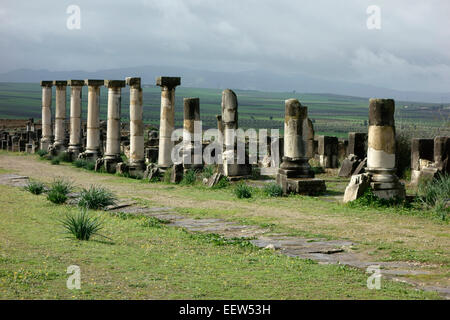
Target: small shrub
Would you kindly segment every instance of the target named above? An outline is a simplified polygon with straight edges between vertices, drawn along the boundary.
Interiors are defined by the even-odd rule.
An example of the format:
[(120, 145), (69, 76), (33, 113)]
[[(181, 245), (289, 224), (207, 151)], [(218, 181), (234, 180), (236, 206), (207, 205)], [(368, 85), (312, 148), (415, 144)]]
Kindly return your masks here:
[(206, 178), (208, 179), (214, 174), (215, 170), (215, 166), (213, 165), (207, 165), (203, 168), (201, 176), (202, 178)]
[(270, 197), (280, 197), (283, 195), (283, 191), (280, 185), (279, 185), (275, 183), (270, 183), (266, 185), (265, 185), (263, 189), (264, 193), (265, 194)]
[(172, 168), (168, 168), (168, 170), (167, 168), (163, 175), (162, 181), (165, 183), (170, 183), (171, 176), (172, 170)]
[(50, 191), (53, 191), (61, 193), (65, 195), (69, 194), (72, 191), (73, 187), (72, 183), (69, 181), (63, 178), (56, 178), (52, 183), (50, 186)]
[(450, 209), (445, 207), (450, 198), (450, 175), (440, 175), (437, 179), (431, 180), (425, 180), (421, 179), (419, 182), (417, 194), (419, 201), (428, 207), (433, 208), (440, 217), (445, 220), (449, 213)]
[(396, 207), (401, 206), (407, 208), (411, 206), (404, 200), (395, 198), (387, 200), (388, 199), (383, 199), (376, 196), (371, 188), (368, 188), (365, 192), (362, 197), (348, 203), (349, 207), (364, 207), (377, 208)]
[(88, 240), (94, 235), (100, 235), (98, 232), (103, 228), (102, 223), (98, 218), (92, 217), (88, 215), (87, 209), (82, 208), (79, 213), (73, 215), (69, 214), (66, 214), (65, 218), (61, 221), (63, 226), (67, 233), (74, 235), (78, 240)]
[(35, 153), (40, 156), (39, 157), (43, 158), (45, 156), (48, 154), (48, 151), (40, 149), (41, 150), (39, 150)]
[(261, 176), (260, 168), (259, 168), (255, 166), (253, 166), (252, 169), (251, 174), (251, 178), (255, 180), (258, 180)]
[(143, 221), (141, 225), (141, 226), (145, 227), (154, 228), (160, 228), (164, 227), (165, 224), (169, 223), (169, 221), (160, 219), (155, 217), (146, 217)]
[(57, 158), (52, 158), (51, 160), (51, 164), (54, 165), (59, 165), (60, 164), (60, 160)]
[(87, 160), (86, 159), (84, 168), (87, 170), (94, 171), (95, 169), (95, 161)]
[(212, 187), (212, 189), (220, 189), (228, 187), (230, 183), (229, 182), (227, 178), (223, 176), (224, 177), (221, 177), (217, 184)]
[(315, 166), (311, 167), (311, 169), (314, 173), (315, 174), (320, 174), (325, 173), (325, 169), (323, 167), (319, 166)]
[(184, 174), (182, 179), (181, 182), (182, 185), (193, 185), (196, 181), (197, 176), (196, 175), (196, 171), (192, 169), (188, 169)]
[(72, 158), (70, 154), (71, 153), (66, 152), (62, 152), (58, 154), (57, 159), (59, 159), (60, 162), (72, 162)]
[(116, 198), (114, 194), (110, 191), (102, 187), (93, 185), (88, 189), (83, 189), (80, 193), (79, 201), (78, 202), (78, 206), (89, 209), (102, 209), (107, 206), (112, 205), (116, 202)]
[(252, 188), (244, 183), (245, 182), (241, 182), (237, 184), (236, 185), (234, 189), (234, 193), (239, 199), (246, 198), (251, 198), (252, 196)]
[(82, 159), (75, 159), (77, 160), (73, 161), (73, 165), (78, 168), (84, 168), (86, 165), (86, 160)]
[(34, 181), (29, 181), (27, 185), (25, 186), (25, 190), (26, 190), (33, 194), (38, 195), (43, 193), (45, 188), (44, 184), (42, 182)]
[(65, 202), (67, 199), (67, 195), (60, 192), (54, 190), (50, 190), (47, 194), (47, 199), (51, 202), (56, 204), (60, 204), (65, 203)]

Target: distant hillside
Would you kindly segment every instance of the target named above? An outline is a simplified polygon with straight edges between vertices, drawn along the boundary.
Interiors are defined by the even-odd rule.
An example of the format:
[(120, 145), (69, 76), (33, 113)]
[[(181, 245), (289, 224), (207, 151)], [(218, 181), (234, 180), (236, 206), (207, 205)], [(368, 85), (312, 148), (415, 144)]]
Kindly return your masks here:
[(405, 101), (417, 101), (437, 103), (450, 103), (450, 92), (442, 93), (414, 92), (399, 91), (390, 89), (355, 83), (331, 81), (315, 78), (298, 73), (286, 74), (280, 74), (257, 70), (245, 72), (215, 72), (185, 68), (160, 66), (140, 66), (136, 67), (102, 70), (88, 72), (79, 70), (69, 71), (58, 71), (22, 69), (0, 74), (0, 82), (38, 82), (42, 80), (99, 78), (100, 79), (120, 79), (130, 76), (140, 76), (145, 84), (154, 84), (157, 76), (165, 75), (182, 76), (182, 87), (223, 89), (228, 88), (250, 90), (285, 92), (295, 91), (306, 93), (324, 93), (344, 95), (368, 98), (369, 97), (387, 97)]

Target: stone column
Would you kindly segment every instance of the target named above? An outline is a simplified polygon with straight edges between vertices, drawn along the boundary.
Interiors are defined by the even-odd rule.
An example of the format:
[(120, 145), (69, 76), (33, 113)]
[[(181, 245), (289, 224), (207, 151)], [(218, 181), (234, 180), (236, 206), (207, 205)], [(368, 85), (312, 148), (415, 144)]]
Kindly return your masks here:
[(116, 163), (121, 162), (120, 141), (121, 143), (121, 127), (120, 123), (121, 115), (121, 88), (125, 87), (125, 80), (105, 80), (104, 84), (108, 89), (108, 100), (107, 123), (107, 127), (106, 148), (103, 160), (106, 168), (107, 172), (115, 172)]
[(134, 172), (139, 173), (145, 170), (144, 138), (143, 109), (143, 92), (141, 86), (141, 78), (127, 77), (126, 79), (126, 83), (130, 88), (130, 152), (129, 167), (130, 173)]
[(100, 108), (100, 86), (104, 86), (104, 80), (98, 80), (88, 79), (84, 81), (88, 88), (88, 103), (87, 126), (87, 139), (86, 146), (85, 157), (95, 161), (99, 157), (100, 147), (100, 122), (99, 118)]
[(181, 81), (180, 77), (158, 77), (155, 84), (161, 87), (161, 112), (160, 121), (159, 144), (158, 165), (162, 168), (169, 168), (172, 164), (171, 154), (173, 146), (173, 142), (171, 140), (171, 136), (174, 129), (175, 93), (176, 86), (180, 85)]
[(71, 86), (70, 111), (70, 138), (68, 150), (72, 154), (73, 158), (78, 157), (81, 149), (81, 126), (82, 118), (81, 120), (82, 110), (81, 104), (82, 96), (82, 87), (85, 85), (84, 80), (69, 80), (67, 85)]
[(224, 127), (222, 119), (222, 115), (216, 115), (217, 122), (218, 136), (218, 143), (223, 146), (224, 131)]
[(55, 118), (55, 141), (53, 147), (56, 152), (60, 152), (65, 150), (65, 144), (66, 136), (65, 131), (66, 109), (66, 91), (67, 81), (55, 80), (53, 83), (56, 89), (56, 95)]
[(42, 136), (40, 144), (40, 149), (47, 151), (52, 142), (52, 116), (51, 112), (52, 94), (52, 89), (53, 81), (41, 81), (42, 93)]
[(302, 106), (300, 102), (296, 99), (289, 99), (285, 101), (284, 141), (284, 155), (277, 176), (277, 182), (282, 188), (285, 194), (290, 193), (313, 194), (325, 191), (325, 185), (324, 180), (314, 179), (314, 174), (308, 162), (308, 158), (306, 154), (306, 145), (303, 136), (304, 121), (307, 119), (307, 107)]
[(387, 199), (396, 198), (405, 198), (405, 192), (404, 185), (400, 183), (396, 175), (396, 154), (395, 123), (394, 119), (395, 103), (393, 99), (370, 99), (369, 106), (369, 118), (367, 164), (366, 172), (370, 175), (370, 185), (375, 195), (381, 198)]
[[(195, 122), (200, 120), (200, 102), (199, 98), (185, 98), (183, 102), (184, 102), (183, 142), (183, 162), (184, 168), (202, 168), (202, 156), (201, 151), (202, 146), (201, 135), (200, 137), (200, 141), (195, 141)], [(196, 156), (195, 150), (200, 151)]]

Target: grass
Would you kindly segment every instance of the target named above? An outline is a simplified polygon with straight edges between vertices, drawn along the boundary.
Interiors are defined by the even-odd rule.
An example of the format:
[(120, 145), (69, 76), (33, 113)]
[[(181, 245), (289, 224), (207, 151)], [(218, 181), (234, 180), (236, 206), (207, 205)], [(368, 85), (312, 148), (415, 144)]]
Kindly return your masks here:
[(61, 223), (67, 233), (74, 235), (76, 239), (88, 241), (92, 236), (96, 235), (100, 235), (99, 232), (102, 228), (102, 223), (98, 217), (90, 217), (86, 208), (83, 208), (76, 214), (67, 213), (61, 221)]
[[(61, 233), (61, 224), (56, 217), (61, 216), (61, 207), (52, 207), (43, 199), (10, 187), (0, 186), (0, 200), (2, 204), (0, 231), (0, 296), (4, 299), (310, 299), (435, 299), (439, 297), (435, 293), (418, 291), (408, 285), (382, 279), (382, 290), (368, 290), (366, 286), (367, 275), (360, 271), (337, 265), (321, 265), (314, 262), (280, 255), (267, 250), (256, 250), (243, 239), (226, 241), (215, 235), (191, 234), (179, 228), (146, 226), (144, 222), (147, 217), (137, 217), (130, 219), (95, 211), (90, 212), (91, 217), (101, 219), (103, 223), (102, 234), (113, 240), (105, 241), (94, 237), (89, 241), (78, 241)], [(81, 271), (81, 290), (67, 290), (66, 285), (67, 277), (66, 270), (69, 265), (78, 265)], [(67, 213), (73, 215), (78, 214), (78, 208), (66, 207)], [(28, 204), (23, 211), (23, 203)]]
[(31, 180), (30, 180), (26, 186), (23, 188), (33, 194), (37, 195), (42, 194), (45, 190), (45, 186), (42, 182)]
[(233, 192), (237, 198), (241, 199), (246, 198), (251, 198), (252, 196), (253, 191), (251, 187), (249, 186), (244, 182), (240, 182), (236, 184), (233, 190)]
[(417, 194), (418, 194), (418, 198), (426, 207), (433, 208), (436, 213), (442, 220), (446, 220), (450, 214), (450, 208), (445, 208), (449, 200), (450, 202), (450, 175), (440, 175), (437, 179), (431, 180), (422, 180), (419, 182)]
[(92, 171), (95, 169), (95, 161), (88, 160), (84, 159), (77, 159), (71, 163), (78, 168), (82, 168), (87, 170)]
[(266, 195), (270, 197), (280, 197), (283, 195), (283, 191), (281, 187), (281, 186), (276, 183), (268, 183), (268, 184), (264, 186), (263, 190)]
[(214, 165), (205, 165), (201, 173), (201, 177), (204, 178), (208, 179), (213, 176), (214, 173), (216, 169), (216, 166)]
[(185, 173), (184, 171), (183, 177), (180, 183), (182, 185), (194, 185), (197, 179), (197, 173), (196, 171), (192, 169), (188, 169)]
[(56, 178), (52, 183), (47, 193), (47, 199), (51, 202), (56, 204), (60, 204), (64, 203), (67, 199), (67, 195), (72, 191), (73, 187), (71, 182), (62, 178)]
[(410, 206), (405, 200), (396, 198), (387, 200), (388, 199), (383, 199), (376, 196), (371, 188), (368, 188), (363, 195), (359, 198), (355, 200), (348, 203), (348, 206), (355, 208), (366, 207), (377, 208), (381, 208), (400, 207), (409, 208)]
[(102, 209), (106, 207), (115, 203), (117, 199), (113, 193), (107, 189), (101, 186), (91, 185), (88, 189), (84, 188), (81, 190), (78, 202), (78, 206), (83, 208), (92, 209), (99, 210), (97, 209)]

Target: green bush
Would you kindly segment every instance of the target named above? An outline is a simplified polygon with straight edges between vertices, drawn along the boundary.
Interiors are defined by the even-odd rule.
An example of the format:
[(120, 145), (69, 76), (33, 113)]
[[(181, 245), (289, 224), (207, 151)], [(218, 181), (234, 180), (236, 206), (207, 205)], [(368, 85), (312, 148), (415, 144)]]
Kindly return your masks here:
[(72, 183), (62, 178), (58, 178), (53, 181), (47, 194), (47, 199), (53, 203), (57, 204), (61, 204), (65, 202), (67, 199), (67, 194), (69, 194), (73, 188)]
[(172, 170), (172, 168), (168, 168), (168, 170), (167, 168), (163, 175), (162, 181), (165, 183), (170, 183), (171, 176)]
[(181, 180), (181, 184), (184, 185), (192, 185), (196, 182), (197, 174), (196, 176), (196, 171), (192, 169), (188, 169), (183, 175), (183, 179)]
[(56, 204), (60, 204), (65, 203), (65, 202), (67, 199), (67, 195), (60, 192), (54, 190), (50, 190), (47, 194), (47, 199), (51, 202)]
[(60, 152), (57, 157), (57, 159), (61, 162), (72, 162), (72, 158), (70, 154), (67, 152)]
[(407, 208), (411, 206), (404, 200), (395, 198), (387, 200), (388, 199), (383, 199), (376, 196), (371, 188), (368, 188), (363, 195), (359, 198), (355, 200), (348, 203), (349, 207), (365, 207), (376, 208), (397, 207), (399, 206)]
[(221, 177), (217, 184), (212, 187), (212, 189), (220, 189), (228, 187), (230, 183), (229, 182), (227, 178), (223, 176), (224, 177)]
[(40, 151), (39, 149), (36, 153), (36, 154), (40, 155), (38, 156), (42, 158), (48, 154), (48, 151), (40, 149)]
[(33, 194), (38, 195), (43, 193), (45, 188), (44, 184), (42, 182), (34, 181), (29, 181), (27, 185), (25, 186), (25, 190), (26, 190)]
[(244, 183), (245, 182), (240, 182), (235, 186), (234, 190), (234, 194), (240, 199), (245, 198), (251, 198), (252, 196), (252, 188)]
[(419, 201), (426, 205), (428, 208), (433, 208), (440, 217), (445, 220), (450, 212), (450, 209), (445, 207), (447, 203), (450, 199), (450, 175), (440, 175), (437, 179), (431, 180), (425, 180), (421, 179), (419, 182), (417, 194)]
[(272, 182), (264, 186), (263, 190), (266, 195), (270, 197), (280, 197), (283, 195), (283, 191), (280, 185), (277, 184)]
[(59, 165), (60, 164), (60, 160), (57, 158), (52, 158), (51, 160), (51, 164), (54, 165)]
[(213, 165), (205, 165), (203, 169), (201, 175), (202, 178), (206, 178), (208, 179), (214, 174), (215, 170), (215, 166)]
[(87, 209), (82, 208), (79, 213), (72, 215), (67, 213), (65, 217), (61, 222), (66, 232), (71, 234), (75, 236), (79, 240), (88, 240), (94, 235), (100, 235), (98, 232), (103, 228), (102, 223), (98, 218), (90, 217), (88, 214)]
[(82, 159), (75, 159), (77, 160), (73, 161), (73, 165), (78, 168), (84, 168), (86, 165), (86, 160)]
[(312, 169), (311, 170), (315, 173), (313, 174), (318, 174), (325, 173), (325, 169), (323, 167), (319, 166), (314, 166), (310, 168)]
[(110, 191), (102, 187), (93, 185), (88, 189), (83, 189), (80, 193), (79, 201), (78, 202), (78, 206), (89, 209), (102, 209), (109, 205), (113, 205), (117, 200), (114, 194)]

